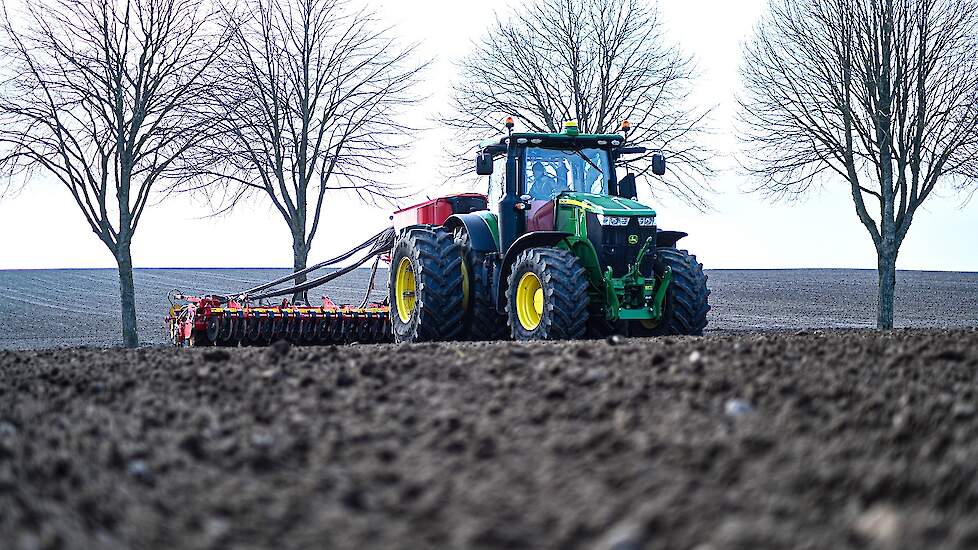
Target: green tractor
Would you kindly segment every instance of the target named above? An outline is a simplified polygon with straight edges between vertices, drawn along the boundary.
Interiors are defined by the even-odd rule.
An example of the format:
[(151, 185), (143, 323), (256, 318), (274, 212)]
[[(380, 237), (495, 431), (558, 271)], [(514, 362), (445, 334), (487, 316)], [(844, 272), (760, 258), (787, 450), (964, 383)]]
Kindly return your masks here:
[[(627, 146), (623, 134), (580, 134), (575, 123), (567, 123), (563, 133), (513, 133), (511, 120), (507, 120), (508, 134), (481, 143), (476, 161), (476, 173), (489, 178), (488, 195), (466, 194), (437, 198), (396, 212), (393, 217), (397, 236), (392, 253), (389, 288), (392, 329), (398, 342), (513, 339), (518, 340), (556, 340), (601, 337), (616, 333), (634, 336), (675, 335), (701, 335), (707, 324), (708, 298), (707, 277), (696, 257), (675, 246), (687, 233), (658, 229), (654, 210), (637, 202), (636, 181), (632, 173), (618, 179), (615, 167), (629, 155), (650, 155), (646, 148)], [(651, 169), (657, 175), (665, 174), (665, 157), (659, 152), (652, 152)]]

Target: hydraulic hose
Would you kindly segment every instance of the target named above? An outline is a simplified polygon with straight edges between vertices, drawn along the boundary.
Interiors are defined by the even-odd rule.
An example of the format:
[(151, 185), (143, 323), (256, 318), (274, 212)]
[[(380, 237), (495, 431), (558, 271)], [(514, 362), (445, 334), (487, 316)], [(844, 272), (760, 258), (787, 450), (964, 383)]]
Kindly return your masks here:
[[(359, 267), (372, 258), (388, 252), (393, 248), (394, 238), (394, 228), (388, 228), (355, 248), (337, 257), (317, 264), (311, 267), (288, 275), (241, 293), (233, 294), (244, 299), (259, 300), (298, 293), (320, 286), (348, 273)], [(351, 265), (329, 274), (286, 288), (273, 290), (257, 294), (250, 293), (266, 290), (276, 285), (294, 278), (350, 258), (354, 255), (370, 245), (370, 250), (361, 258)]]
[(371, 272), (369, 282), (362, 301), (360, 305), (360, 309), (366, 308), (369, 302), (370, 296), (373, 290), (380, 259), (380, 255), (377, 255), (371, 268)]
[(242, 296), (254, 299), (259, 299), (259, 296), (252, 296), (253, 293), (266, 290), (284, 282), (323, 268), (346, 260), (365, 248), (372, 245), (376, 246), (379, 242), (387, 245), (386, 250), (382, 250), (377, 254), (389, 251), (393, 246), (393, 239), (394, 233), (393, 228), (386, 228), (386, 229), (371, 237), (356, 247), (336, 257), (323, 261), (299, 271), (287, 275), (247, 290), (241, 292), (231, 293), (230, 296)]

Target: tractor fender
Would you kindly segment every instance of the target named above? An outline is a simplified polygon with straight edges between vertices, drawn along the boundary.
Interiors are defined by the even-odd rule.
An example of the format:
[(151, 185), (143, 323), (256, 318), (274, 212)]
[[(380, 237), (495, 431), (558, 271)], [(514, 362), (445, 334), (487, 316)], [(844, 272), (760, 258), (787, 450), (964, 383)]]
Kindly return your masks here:
[(498, 252), (496, 241), (486, 221), (482, 216), (472, 213), (465, 214), (456, 214), (449, 217), (445, 222), (444, 226), (449, 229), (454, 229), (460, 227), (464, 227), (467, 234), (468, 234), (472, 250), (483, 252)]
[(550, 247), (554, 246), (566, 238), (573, 236), (571, 233), (555, 231), (539, 231), (525, 234), (516, 240), (505, 254), (496, 279), (496, 303), (497, 311), (501, 313), (505, 312), (506, 293), (506, 283), (517, 257), (525, 250), (538, 247)]
[(674, 231), (658, 230), (656, 236), (656, 247), (667, 248), (675, 247), (677, 242), (681, 239), (688, 236), (688, 233), (680, 231)]

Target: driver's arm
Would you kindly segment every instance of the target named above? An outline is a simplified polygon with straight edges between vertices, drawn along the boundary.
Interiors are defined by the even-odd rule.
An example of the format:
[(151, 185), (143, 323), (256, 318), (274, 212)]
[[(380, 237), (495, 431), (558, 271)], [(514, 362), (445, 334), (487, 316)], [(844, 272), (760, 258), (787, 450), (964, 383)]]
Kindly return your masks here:
[(546, 176), (544, 179), (545, 184), (543, 185), (543, 189), (545, 193), (545, 199), (551, 199), (553, 198), (562, 191), (564, 191), (558, 183), (556, 178)]

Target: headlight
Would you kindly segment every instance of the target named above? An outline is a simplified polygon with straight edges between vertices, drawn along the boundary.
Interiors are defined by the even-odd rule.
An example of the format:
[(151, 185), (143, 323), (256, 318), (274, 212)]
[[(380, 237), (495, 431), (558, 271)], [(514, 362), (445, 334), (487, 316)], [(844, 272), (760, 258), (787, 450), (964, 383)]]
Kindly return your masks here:
[(608, 216), (597, 214), (597, 219), (600, 225), (605, 226), (627, 226), (629, 222), (629, 217), (612, 216)]
[(655, 225), (655, 217), (638, 217), (639, 226), (646, 227), (650, 227)]

